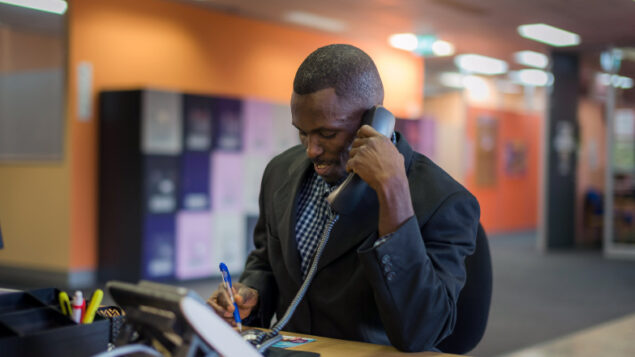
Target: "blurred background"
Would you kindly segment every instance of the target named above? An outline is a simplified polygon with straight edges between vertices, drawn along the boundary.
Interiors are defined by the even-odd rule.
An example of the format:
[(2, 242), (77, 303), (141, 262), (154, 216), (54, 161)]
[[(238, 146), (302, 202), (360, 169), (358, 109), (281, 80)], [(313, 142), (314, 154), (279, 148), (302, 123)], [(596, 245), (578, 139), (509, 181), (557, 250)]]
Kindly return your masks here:
[(627, 355), (635, 346), (623, 345), (625, 332), (634, 328), (635, 297), (635, 1), (400, 0), (336, 1), (175, 0), (39, 1), (47, 8), (34, 8), (36, 1), (0, 1), (0, 244), (0, 286), (23, 289), (51, 286), (89, 291), (112, 279), (134, 281), (146, 279), (187, 286), (206, 298), (218, 286), (218, 263), (224, 260), (237, 278), (251, 246), (250, 238), (258, 213), (257, 200), (262, 172), (269, 158), (300, 141), (290, 122), (289, 102), (293, 77), (301, 61), (316, 48), (332, 43), (352, 43), (374, 58), (385, 85), (385, 106), (398, 117), (397, 128), (415, 149), (424, 153), (475, 194), (481, 204), (481, 221), (489, 236), (494, 270), (494, 290), (488, 330), (473, 356), (583, 355), (591, 352), (581, 341), (604, 341), (599, 355)]

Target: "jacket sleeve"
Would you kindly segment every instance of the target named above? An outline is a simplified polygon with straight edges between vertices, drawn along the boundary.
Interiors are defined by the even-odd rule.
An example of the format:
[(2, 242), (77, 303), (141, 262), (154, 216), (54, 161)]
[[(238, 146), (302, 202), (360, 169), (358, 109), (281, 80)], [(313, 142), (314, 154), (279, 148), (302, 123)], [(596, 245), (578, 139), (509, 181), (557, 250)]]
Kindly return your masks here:
[(453, 331), (456, 318), (456, 303), (466, 277), (464, 258), (473, 253), (480, 213), (476, 199), (468, 191), (458, 191), (448, 196), (421, 226), (414, 215), (407, 221), (382, 244), (375, 246), (376, 234), (370, 236), (358, 250), (359, 256), (368, 280), (372, 287), (380, 316), (389, 339), (396, 348), (403, 351), (414, 351), (431, 350)]
[(268, 200), (266, 196), (267, 188), (268, 167), (265, 171), (261, 184), (261, 190), (259, 196), (259, 217), (255, 227), (253, 237), (255, 248), (249, 255), (246, 262), (245, 268), (239, 279), (242, 283), (257, 290), (259, 295), (259, 299), (258, 304), (249, 317), (245, 320), (244, 324), (257, 327), (269, 328), (271, 319), (275, 310), (278, 292), (276, 283), (269, 260), (268, 247), (268, 225), (265, 204)]

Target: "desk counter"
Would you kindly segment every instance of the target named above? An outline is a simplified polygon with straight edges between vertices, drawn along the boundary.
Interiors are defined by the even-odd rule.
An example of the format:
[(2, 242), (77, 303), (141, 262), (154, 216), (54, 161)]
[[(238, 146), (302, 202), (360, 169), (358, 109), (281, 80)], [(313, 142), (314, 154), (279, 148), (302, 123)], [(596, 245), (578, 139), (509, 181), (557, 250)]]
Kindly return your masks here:
[(389, 357), (398, 356), (443, 357), (458, 356), (458, 355), (433, 352), (407, 353), (401, 352), (391, 346), (381, 345), (352, 341), (343, 340), (324, 337), (300, 334), (296, 333), (282, 332), (283, 336), (284, 335), (312, 338), (316, 341), (293, 347), (288, 349), (293, 350), (307, 351), (319, 353), (321, 357), (382, 357), (387, 356)]

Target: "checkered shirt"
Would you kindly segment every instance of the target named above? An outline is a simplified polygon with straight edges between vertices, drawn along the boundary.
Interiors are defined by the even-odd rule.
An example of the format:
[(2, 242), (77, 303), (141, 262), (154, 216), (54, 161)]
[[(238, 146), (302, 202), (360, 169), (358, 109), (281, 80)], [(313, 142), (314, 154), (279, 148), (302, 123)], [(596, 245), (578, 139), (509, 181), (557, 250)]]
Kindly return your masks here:
[[(335, 189), (337, 185), (332, 186), (327, 183), (314, 171), (313, 174), (305, 180), (299, 194), (298, 217), (295, 229), (296, 239), (297, 245), (301, 260), (301, 269), (303, 276), (303, 280), (305, 278), (324, 230), (329, 219), (335, 214), (326, 200), (329, 193)], [(384, 243), (391, 238), (393, 234), (391, 233), (378, 238), (373, 246), (376, 247)], [(396, 146), (397, 140), (396, 133), (392, 133), (391, 140)]]
[(327, 195), (337, 186), (330, 186), (325, 180), (314, 172), (304, 183), (299, 193), (298, 216), (295, 228), (296, 239), (297, 245), (301, 260), (301, 269), (304, 280), (310, 266), (312, 259), (329, 218), (334, 214), (326, 200)]

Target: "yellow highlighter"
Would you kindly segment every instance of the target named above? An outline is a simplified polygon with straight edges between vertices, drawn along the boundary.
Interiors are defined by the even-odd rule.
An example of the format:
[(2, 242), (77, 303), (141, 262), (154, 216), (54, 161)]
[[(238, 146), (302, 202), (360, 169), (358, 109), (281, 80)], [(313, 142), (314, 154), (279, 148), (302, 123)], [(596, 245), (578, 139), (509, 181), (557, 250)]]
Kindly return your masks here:
[(103, 298), (103, 291), (100, 289), (96, 289), (92, 296), (92, 297), (83, 317), (82, 322), (84, 324), (89, 324), (93, 322), (96, 312), (100, 305)]
[(71, 317), (72, 313), (71, 307), (70, 300), (66, 292), (62, 291), (58, 294), (58, 298), (60, 305), (61, 310), (64, 315)]

